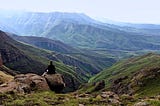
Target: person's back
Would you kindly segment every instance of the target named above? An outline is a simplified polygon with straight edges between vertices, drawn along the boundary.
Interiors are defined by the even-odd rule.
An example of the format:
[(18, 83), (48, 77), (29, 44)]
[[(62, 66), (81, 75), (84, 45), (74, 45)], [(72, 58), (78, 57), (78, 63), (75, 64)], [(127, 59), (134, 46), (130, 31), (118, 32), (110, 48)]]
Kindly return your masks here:
[(50, 63), (50, 64), (47, 69), (47, 74), (55, 74), (55, 67), (52, 62), (51, 60)]

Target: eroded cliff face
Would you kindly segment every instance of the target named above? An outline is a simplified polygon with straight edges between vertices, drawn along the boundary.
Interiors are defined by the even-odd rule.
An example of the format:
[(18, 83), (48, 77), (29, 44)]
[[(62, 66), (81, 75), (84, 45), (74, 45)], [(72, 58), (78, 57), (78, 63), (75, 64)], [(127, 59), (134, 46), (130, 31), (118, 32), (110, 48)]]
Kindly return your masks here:
[(17, 70), (15, 71), (22, 73), (27, 73), (29, 72), (39, 74), (39, 75), (42, 74), (46, 66), (40, 62), (35, 59), (34, 59), (30, 56), (31, 55), (27, 53), (26, 54), (25, 49), (29, 48), (28, 46), (24, 45), (23, 44), (16, 41), (9, 37), (5, 32), (1, 31), (0, 32), (0, 47), (1, 63), (2, 65), (2, 59), (3, 61), (3, 65), (4, 65), (13, 70)]
[(5, 34), (4, 32), (0, 31), (0, 42), (1, 40), (0, 45), (0, 62), (2, 65), (2, 61), (3, 59), (3, 64), (9, 63), (12, 62), (18, 61), (22, 58), (25, 58), (25, 56), (22, 51), (21, 51), (14, 45), (15, 41)]
[(14, 49), (16, 50), (10, 50), (6, 48), (5, 49), (1, 49), (0, 52), (2, 57), (1, 58), (3, 61), (3, 63), (14, 62), (20, 60), (21, 58), (25, 58), (25, 56), (17, 49), (18, 50)]

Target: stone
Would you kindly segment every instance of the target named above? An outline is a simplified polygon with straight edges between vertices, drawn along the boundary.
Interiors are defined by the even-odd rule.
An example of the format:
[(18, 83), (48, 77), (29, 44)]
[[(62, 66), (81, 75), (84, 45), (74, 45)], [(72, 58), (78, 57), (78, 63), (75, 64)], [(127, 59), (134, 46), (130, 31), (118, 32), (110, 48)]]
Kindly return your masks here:
[(77, 106), (84, 106), (86, 105), (80, 104)]
[(108, 101), (112, 104), (120, 104), (119, 100), (115, 99), (108, 99)]
[(80, 94), (77, 96), (83, 98), (87, 98), (91, 95), (84, 93), (82, 94)]
[(63, 80), (63, 76), (60, 74), (45, 74), (44, 76), (51, 90), (56, 92), (57, 93), (61, 92), (65, 87), (65, 84)]
[(45, 79), (45, 78), (35, 74), (22, 74), (15, 76), (15, 78), (13, 79), (16, 79), (14, 80), (23, 84), (23, 86), (27, 86), (32, 90), (49, 90), (48, 84), (47, 83)]
[(101, 100), (102, 98), (99, 94), (98, 96), (97, 94), (96, 99)]
[(30, 74), (20, 74), (15, 76), (13, 81), (11, 81), (1, 86), (0, 87), (0, 92), (8, 92), (12, 91), (20, 93), (28, 93), (36, 91), (50, 90), (48, 85), (47, 82), (44, 77), (34, 74), (28, 73)]
[(144, 102), (139, 102), (133, 105), (136, 106), (150, 106), (150, 104), (146, 102), (142, 101)]

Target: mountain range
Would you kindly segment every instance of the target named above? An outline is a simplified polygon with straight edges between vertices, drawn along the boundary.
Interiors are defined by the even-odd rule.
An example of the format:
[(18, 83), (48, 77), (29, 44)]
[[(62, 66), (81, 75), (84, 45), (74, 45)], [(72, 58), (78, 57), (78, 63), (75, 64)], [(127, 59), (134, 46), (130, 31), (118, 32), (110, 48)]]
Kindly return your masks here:
[(8, 13), (0, 12), (1, 18), (0, 16), (1, 29), (8, 32), (23, 36), (28, 36), (45, 37), (54, 40), (58, 40), (71, 46), (75, 48), (80, 48), (87, 49), (90, 51), (94, 51), (102, 53), (103, 52), (110, 54), (119, 58), (121, 58), (119, 55), (118, 57), (116, 52), (123, 53), (123, 57), (128, 56), (129, 53), (131, 57), (133, 55), (138, 53), (136, 52), (152, 51), (159, 50), (160, 46), (160, 41), (158, 29), (158, 25), (150, 25), (146, 24), (140, 25), (142, 27), (136, 27), (137, 25), (128, 24), (125, 26), (103, 23), (95, 20), (89, 17), (84, 14), (74, 13), (62, 13), (58, 12), (48, 13), (38, 13), (30, 12)]

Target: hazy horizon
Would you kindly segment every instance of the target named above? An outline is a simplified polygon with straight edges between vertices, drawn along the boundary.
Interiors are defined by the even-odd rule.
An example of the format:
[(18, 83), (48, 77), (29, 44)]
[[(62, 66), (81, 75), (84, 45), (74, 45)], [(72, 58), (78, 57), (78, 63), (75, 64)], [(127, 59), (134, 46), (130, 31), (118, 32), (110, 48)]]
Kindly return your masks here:
[(95, 0), (93, 3), (93, 0), (66, 0), (68, 1), (62, 0), (15, 0), (0, 0), (0, 9), (3, 10), (16, 10), (21, 11), (40, 12), (60, 12), (79, 13), (83, 13), (95, 19), (102, 20), (111, 20), (120, 22), (139, 23), (158, 24), (160, 24), (160, 11), (159, 13), (160, 8), (159, 3), (160, 5), (160, 1), (156, 0), (147, 0), (149, 1), (144, 0), (138, 1), (140, 0), (123, 0), (119, 1), (115, 0)]

